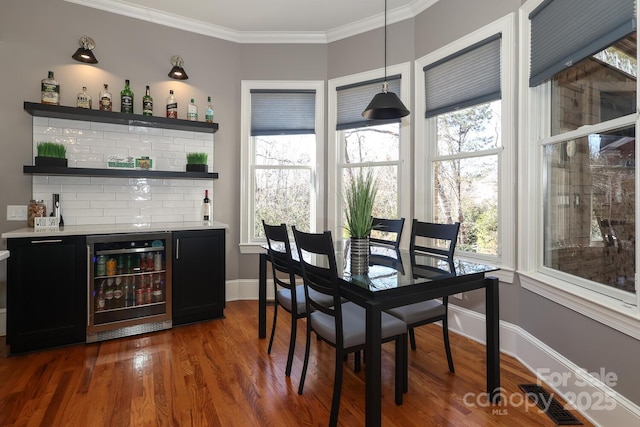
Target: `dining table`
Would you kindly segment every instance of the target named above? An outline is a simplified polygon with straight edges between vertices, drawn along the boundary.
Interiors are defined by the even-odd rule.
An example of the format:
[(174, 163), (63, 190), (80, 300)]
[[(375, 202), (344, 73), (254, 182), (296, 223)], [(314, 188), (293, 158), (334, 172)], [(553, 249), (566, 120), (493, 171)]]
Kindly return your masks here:
[[(484, 288), (485, 299), (486, 353), (486, 390), (489, 402), (498, 403), (500, 396), (499, 290), (499, 279), (487, 274), (498, 269), (497, 267), (455, 257), (448, 259), (430, 255), (413, 253), (408, 250), (382, 246), (372, 245), (370, 250), (368, 273), (352, 275), (350, 269), (349, 243), (337, 244), (336, 261), (338, 266), (340, 290), (343, 297), (363, 307), (366, 311), (365, 424), (369, 427), (381, 426), (381, 313), (391, 308)], [(267, 263), (269, 259), (267, 253), (261, 253), (259, 259), (259, 297), (258, 334), (260, 339), (266, 338), (267, 276)], [(295, 274), (301, 277), (302, 273), (297, 252), (294, 245), (292, 251)]]

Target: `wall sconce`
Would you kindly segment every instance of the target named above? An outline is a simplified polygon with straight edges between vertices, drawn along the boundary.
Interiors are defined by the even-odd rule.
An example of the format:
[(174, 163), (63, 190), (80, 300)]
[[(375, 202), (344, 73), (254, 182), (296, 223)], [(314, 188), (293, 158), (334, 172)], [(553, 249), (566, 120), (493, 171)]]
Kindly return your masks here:
[(98, 61), (91, 50), (95, 48), (95, 43), (93, 39), (85, 35), (79, 39), (80, 48), (72, 55), (72, 58), (80, 62), (94, 64), (98, 63)]
[(183, 80), (188, 79), (188, 76), (183, 68), (184, 62), (182, 58), (178, 55), (174, 55), (171, 59), (171, 64), (174, 66), (168, 74), (168, 76), (174, 79)]

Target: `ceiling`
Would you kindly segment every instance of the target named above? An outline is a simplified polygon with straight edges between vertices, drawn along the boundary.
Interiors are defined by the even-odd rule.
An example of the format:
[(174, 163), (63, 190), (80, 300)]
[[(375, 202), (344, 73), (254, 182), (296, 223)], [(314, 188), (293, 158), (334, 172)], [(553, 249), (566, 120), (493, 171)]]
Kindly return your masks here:
[[(240, 43), (328, 43), (384, 26), (384, 14), (385, 0), (183, 0), (64, 0), (69, 2), (147, 21)], [(390, 24), (414, 17), (440, 0), (387, 0), (387, 23)]]

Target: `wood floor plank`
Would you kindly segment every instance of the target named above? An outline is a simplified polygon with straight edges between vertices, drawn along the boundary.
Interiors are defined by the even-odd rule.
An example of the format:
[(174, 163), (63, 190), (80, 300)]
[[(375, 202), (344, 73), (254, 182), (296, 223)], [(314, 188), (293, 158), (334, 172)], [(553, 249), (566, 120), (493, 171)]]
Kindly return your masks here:
[[(280, 315), (272, 353), (267, 355), (268, 339), (257, 339), (257, 301), (228, 302), (223, 319), (182, 326), (167, 331), (97, 343), (77, 345), (6, 358), (7, 350), (0, 342), (0, 426), (132, 426), (136, 427), (265, 426), (290, 427), (327, 425), (333, 391), (334, 349), (312, 337), (309, 366), (303, 396), (297, 393), (304, 353), (306, 323), (298, 320), (298, 333), (291, 377), (284, 375), (288, 346), (290, 321), (285, 315)], [(451, 341), (456, 373), (452, 375), (448, 370), (440, 326), (429, 325), (415, 329), (419, 350), (409, 352), (409, 390), (401, 407), (394, 404), (394, 349), (392, 344), (382, 345), (382, 409), (384, 426), (552, 427), (555, 423), (531, 405), (487, 405), (483, 398), (485, 386), (485, 347), (452, 332)], [(345, 364), (339, 424), (343, 426), (364, 426), (365, 373), (353, 371), (352, 357)], [(536, 378), (512, 357), (501, 355), (501, 380), (506, 399), (523, 397), (518, 384), (536, 382)], [(573, 412), (586, 426), (590, 425), (579, 413)]]

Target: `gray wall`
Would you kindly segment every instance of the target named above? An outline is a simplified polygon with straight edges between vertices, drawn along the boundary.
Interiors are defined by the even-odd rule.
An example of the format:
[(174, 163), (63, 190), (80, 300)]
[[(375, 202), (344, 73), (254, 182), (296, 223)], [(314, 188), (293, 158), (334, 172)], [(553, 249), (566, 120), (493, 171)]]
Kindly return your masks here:
[[(94, 96), (104, 82), (108, 82), (114, 93), (120, 90), (124, 79), (130, 79), (136, 96), (136, 112), (145, 84), (151, 85), (156, 104), (156, 114), (160, 114), (164, 99), (170, 87), (175, 90), (180, 104), (185, 107), (189, 97), (204, 99), (210, 94), (214, 102), (215, 120), (221, 124), (215, 139), (215, 167), (221, 178), (214, 183), (214, 217), (230, 226), (227, 235), (227, 279), (257, 279), (257, 256), (239, 254), (240, 130), (240, 80), (245, 79), (281, 79), (324, 80), (383, 67), (382, 30), (377, 30), (325, 45), (241, 45), (103, 12), (57, 0), (4, 1), (0, 18), (0, 53), (3, 59), (0, 69), (0, 81), (4, 82), (0, 121), (0, 233), (23, 227), (22, 223), (6, 222), (6, 206), (12, 204), (25, 205), (31, 197), (31, 176), (22, 174), (22, 165), (31, 164), (31, 118), (23, 109), (23, 101), (39, 101), (39, 82), (51, 69), (61, 83), (63, 104), (73, 105), (76, 94), (84, 84)], [(587, 370), (596, 371), (602, 367), (617, 374), (620, 380), (616, 390), (634, 402), (640, 404), (639, 372), (635, 355), (640, 354), (640, 342), (570, 310), (522, 289), (517, 283), (501, 285), (501, 318), (521, 327)], [(411, 61), (435, 50), (511, 12), (517, 12), (520, 0), (441, 0), (415, 18), (389, 26), (388, 64)], [(97, 45), (95, 53), (101, 63), (94, 66), (75, 63), (70, 57), (83, 33), (93, 37)], [(166, 75), (170, 68), (169, 59), (173, 54), (182, 54), (190, 79), (186, 82), (171, 81)], [(480, 311), (484, 310), (484, 296), (478, 292), (466, 294), (465, 300), (452, 302)], [(5, 307), (6, 272), (0, 264), (0, 307)], [(411, 101), (412, 120), (419, 120), (419, 110)]]

